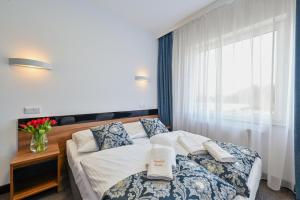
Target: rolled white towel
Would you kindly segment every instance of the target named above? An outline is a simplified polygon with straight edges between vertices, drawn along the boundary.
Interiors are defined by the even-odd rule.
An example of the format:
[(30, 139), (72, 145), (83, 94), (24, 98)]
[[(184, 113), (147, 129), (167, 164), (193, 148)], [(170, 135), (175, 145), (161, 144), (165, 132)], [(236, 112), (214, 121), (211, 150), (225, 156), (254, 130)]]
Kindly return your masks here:
[(204, 154), (208, 152), (206, 150), (202, 143), (208, 140), (199, 141), (193, 138), (189, 136), (179, 136), (178, 139), (178, 143), (184, 147), (190, 154), (195, 155), (200, 154)]
[(150, 151), (148, 167), (147, 172), (147, 177), (148, 179), (161, 180), (169, 180), (167, 181), (173, 180), (172, 166), (174, 165), (174, 161), (176, 165), (176, 161), (175, 154), (174, 149), (173, 149), (169, 147), (165, 147), (160, 145), (153, 145), (152, 149)]
[(203, 144), (203, 145), (207, 150), (211, 156), (215, 158), (215, 160), (219, 161), (220, 162), (235, 162), (237, 161), (236, 157), (230, 154), (230, 153), (223, 149), (217, 144), (213, 141), (208, 141), (204, 143)]

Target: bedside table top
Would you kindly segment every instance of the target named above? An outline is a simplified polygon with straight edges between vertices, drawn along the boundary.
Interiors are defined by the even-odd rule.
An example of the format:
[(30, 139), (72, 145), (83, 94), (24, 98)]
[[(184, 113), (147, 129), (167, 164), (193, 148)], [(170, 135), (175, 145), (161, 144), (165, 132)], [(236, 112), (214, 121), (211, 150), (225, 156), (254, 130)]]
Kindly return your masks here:
[(17, 152), (15, 157), (12, 160), (10, 164), (13, 166), (25, 165), (33, 163), (37, 163), (37, 162), (45, 160), (50, 159), (59, 155), (60, 154), (60, 150), (59, 149), (58, 144), (54, 143), (56, 144), (48, 144), (48, 147), (46, 151), (44, 152), (38, 153), (34, 153), (29, 150), (31, 149), (27, 149), (21, 150)]

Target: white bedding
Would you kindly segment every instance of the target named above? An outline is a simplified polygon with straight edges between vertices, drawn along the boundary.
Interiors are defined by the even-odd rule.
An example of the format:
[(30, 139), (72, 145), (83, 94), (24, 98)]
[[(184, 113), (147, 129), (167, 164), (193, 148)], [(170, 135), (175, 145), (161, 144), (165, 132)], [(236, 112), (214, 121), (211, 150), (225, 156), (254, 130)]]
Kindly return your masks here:
[(87, 177), (84, 172), (80, 163), (81, 159), (93, 153), (78, 153), (77, 151), (77, 147), (74, 141), (72, 140), (68, 140), (66, 144), (67, 152), (67, 157), (68, 163), (74, 178), (76, 184), (78, 188), (82, 198), (82, 200), (95, 200), (97, 199), (97, 195), (93, 191), (87, 178)]
[[(69, 164), (80, 192), (83, 199), (95, 200), (101, 198), (104, 192), (119, 181), (131, 175), (139, 172), (145, 170), (146, 157), (146, 153), (151, 146), (148, 138), (134, 139), (135, 145), (131, 145), (108, 150), (91, 153), (79, 154), (75, 143), (71, 140), (67, 141), (67, 152)], [(250, 189), (250, 198), (238, 196), (234, 200), (254, 200), (258, 188), (261, 175), (261, 159), (256, 159), (252, 168), (247, 184)], [(197, 135), (182, 131), (175, 131), (165, 135), (176, 142), (178, 136), (187, 134), (197, 140)], [(175, 149), (178, 154), (187, 155), (188, 153), (181, 146), (176, 144)], [(84, 171), (80, 163), (82, 159), (84, 161)], [(88, 181), (87, 175), (92, 178)], [(92, 160), (88, 158), (92, 156)], [(128, 160), (132, 160), (132, 162), (128, 162)]]
[[(93, 156), (93, 154), (97, 154), (99, 152), (87, 153), (79, 153), (77, 152), (77, 148), (75, 142), (72, 140), (68, 140), (66, 144), (67, 152), (67, 157), (69, 165), (74, 177), (76, 183), (80, 193), (83, 200), (99, 200), (98, 195), (94, 192), (88, 179), (80, 163), (82, 159), (83, 159), (89, 156)], [(146, 146), (150, 145), (150, 140), (147, 138), (138, 138), (140, 139), (135, 139), (133, 140), (136, 145)]]

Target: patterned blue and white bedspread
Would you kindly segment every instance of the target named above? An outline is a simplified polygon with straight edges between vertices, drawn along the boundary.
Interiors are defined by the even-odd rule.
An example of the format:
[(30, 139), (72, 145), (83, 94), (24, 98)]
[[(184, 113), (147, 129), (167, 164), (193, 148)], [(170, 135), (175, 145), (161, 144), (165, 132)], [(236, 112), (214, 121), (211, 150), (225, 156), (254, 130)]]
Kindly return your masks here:
[(222, 163), (215, 160), (210, 154), (194, 155), (189, 155), (187, 156), (197, 163), (204, 167), (210, 172), (216, 175), (235, 187), (237, 194), (246, 197), (250, 197), (250, 191), (247, 185), (247, 181), (252, 168), (254, 162), (256, 158), (260, 158), (257, 152), (249, 150), (248, 148), (243, 147), (229, 143), (220, 142), (216, 142), (218, 145), (233, 155), (237, 158), (237, 162), (233, 163)]
[(236, 191), (232, 185), (209, 172), (203, 167), (197, 164), (185, 156), (177, 155), (176, 159), (177, 165), (173, 172), (174, 176), (173, 181), (148, 180), (146, 176), (146, 172), (142, 172), (132, 175), (121, 181), (109, 189), (104, 195), (103, 199), (108, 200), (127, 200), (140, 199), (147, 200), (145, 199), (158, 200), (209, 200), (232, 200), (236, 195)]

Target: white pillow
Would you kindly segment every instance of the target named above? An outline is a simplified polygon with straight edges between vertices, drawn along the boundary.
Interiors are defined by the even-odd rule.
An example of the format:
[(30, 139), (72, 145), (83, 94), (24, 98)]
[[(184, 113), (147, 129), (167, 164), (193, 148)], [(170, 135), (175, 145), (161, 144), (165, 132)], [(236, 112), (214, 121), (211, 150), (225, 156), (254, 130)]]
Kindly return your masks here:
[(143, 126), (139, 121), (137, 122), (127, 123), (123, 124), (124, 127), (126, 131), (130, 136), (132, 139), (148, 137), (146, 132), (145, 131)]
[(94, 152), (99, 150), (94, 138), (93, 133), (88, 129), (86, 130), (80, 131), (73, 134), (72, 135), (72, 140), (76, 143), (78, 152), (83, 153)]

